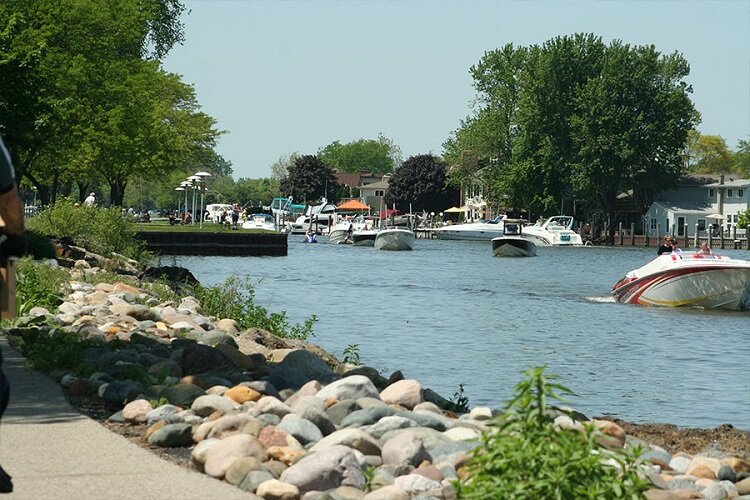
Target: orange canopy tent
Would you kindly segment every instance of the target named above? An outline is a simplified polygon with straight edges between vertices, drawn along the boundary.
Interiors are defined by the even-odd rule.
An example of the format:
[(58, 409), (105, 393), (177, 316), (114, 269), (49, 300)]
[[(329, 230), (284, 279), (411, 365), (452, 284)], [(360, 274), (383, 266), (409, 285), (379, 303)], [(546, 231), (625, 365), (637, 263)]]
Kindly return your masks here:
[(369, 210), (370, 208), (369, 206), (362, 203), (355, 199), (352, 199), (342, 204), (337, 206), (337, 210)]

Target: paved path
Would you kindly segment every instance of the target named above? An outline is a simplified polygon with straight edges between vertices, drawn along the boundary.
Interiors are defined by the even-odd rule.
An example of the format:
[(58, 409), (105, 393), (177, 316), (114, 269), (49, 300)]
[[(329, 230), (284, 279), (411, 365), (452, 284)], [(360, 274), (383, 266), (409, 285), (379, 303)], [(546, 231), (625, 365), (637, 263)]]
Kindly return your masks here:
[(59, 386), (47, 377), (24, 367), (25, 360), (16, 350), (9, 346), (4, 335), (0, 334), (0, 345), (4, 359), (3, 368), (11, 383), (10, 403), (0, 425), (0, 464), (13, 478), (14, 492), (0, 497), (11, 499), (164, 499), (247, 499), (256, 497), (237, 488), (199, 473), (190, 471), (159, 458), (152, 453), (107, 430), (95, 421), (78, 413), (65, 399)]

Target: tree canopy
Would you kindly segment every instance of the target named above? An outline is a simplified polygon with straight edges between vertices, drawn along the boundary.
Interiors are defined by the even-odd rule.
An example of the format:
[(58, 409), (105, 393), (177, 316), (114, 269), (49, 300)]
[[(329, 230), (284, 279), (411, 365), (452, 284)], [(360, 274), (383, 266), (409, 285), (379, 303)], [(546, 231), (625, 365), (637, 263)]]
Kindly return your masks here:
[(129, 180), (141, 177), (160, 179), (168, 172), (175, 170), (190, 171), (215, 155), (213, 149), (220, 132), (214, 128), (214, 120), (200, 111), (192, 87), (182, 83), (178, 76), (163, 71), (158, 60), (184, 38), (180, 16), (185, 9), (178, 0), (123, 0), (116, 2), (105, 0), (7, 0), (0, 5), (0, 132), (5, 135), (20, 175), (36, 187), (44, 204), (53, 201), (61, 183), (77, 183), (80, 193), (88, 192), (89, 185), (107, 184), (112, 204), (121, 204)]
[(345, 144), (335, 141), (319, 150), (318, 157), (325, 163), (336, 171), (344, 173), (361, 172), (368, 172), (376, 174), (383, 174), (391, 172), (394, 168), (399, 166), (401, 161), (401, 153), (399, 148), (389, 139), (380, 134), (377, 140), (369, 140), (361, 139)]
[(589, 33), (554, 38), (544, 44), (517, 48), (510, 44), (486, 54), (471, 71), (477, 93), (476, 108), (444, 145), (454, 183), (463, 182), (465, 177), (481, 174), (489, 192), (496, 198), (503, 196), (511, 207), (528, 207), (539, 212), (555, 210), (565, 200), (574, 200), (609, 215), (614, 229), (616, 199), (619, 194), (628, 191), (657, 190), (672, 185), (683, 169), (682, 152), (688, 134), (699, 118), (689, 97), (692, 88), (685, 82), (690, 67), (680, 54), (661, 55), (653, 46), (632, 46), (616, 40), (607, 45), (600, 38)]
[(336, 194), (339, 188), (333, 170), (318, 157), (313, 155), (303, 155), (297, 157), (293, 164), (289, 166), (287, 174), (280, 182), (279, 189), (284, 196), (292, 196), (296, 202), (310, 203), (322, 197), (326, 197), (331, 202), (336, 203)]
[(395, 204), (401, 210), (408, 210), (410, 203), (412, 209), (416, 211), (431, 211), (438, 212), (456, 203), (458, 196), (457, 189), (446, 184), (446, 167), (443, 161), (432, 155), (420, 155), (410, 157), (394, 172), (389, 181), (389, 186), (385, 194), (385, 200), (388, 205)]

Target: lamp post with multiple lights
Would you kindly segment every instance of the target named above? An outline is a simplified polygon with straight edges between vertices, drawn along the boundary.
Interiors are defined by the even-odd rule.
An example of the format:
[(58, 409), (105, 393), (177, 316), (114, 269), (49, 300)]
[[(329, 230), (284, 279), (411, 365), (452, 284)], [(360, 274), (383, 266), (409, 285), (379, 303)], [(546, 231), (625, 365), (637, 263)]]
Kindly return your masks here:
[(197, 173), (192, 177), (198, 177), (199, 181), (198, 180), (201, 193), (200, 200), (200, 228), (202, 228), (203, 218), (204, 194), (207, 189), (207, 177), (211, 177), (211, 174), (205, 171), (201, 171)]

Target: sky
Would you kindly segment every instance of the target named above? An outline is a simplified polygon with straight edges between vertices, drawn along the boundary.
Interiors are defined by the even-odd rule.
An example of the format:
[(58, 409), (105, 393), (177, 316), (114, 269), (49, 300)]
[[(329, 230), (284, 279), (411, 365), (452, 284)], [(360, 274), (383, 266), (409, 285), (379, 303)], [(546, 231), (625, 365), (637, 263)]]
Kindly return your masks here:
[(598, 34), (607, 43), (616, 38), (632, 45), (653, 45), (663, 54), (679, 52), (689, 61), (693, 103), (701, 114), (700, 133), (723, 136), (732, 150), (739, 139), (750, 138), (750, 2), (741, 0), (577, 1), (403, 0), (296, 1), (270, 0), (183, 0), (189, 12), (184, 15), (186, 42), (174, 48), (164, 60), (164, 69), (182, 75), (184, 82), (194, 85), (202, 110), (217, 120), (217, 128), (228, 132), (221, 137), (216, 151), (232, 164), (235, 179), (271, 177), (271, 164), (290, 153), (313, 154), (335, 140), (345, 144), (362, 138), (375, 140), (381, 133), (401, 148), (403, 158), (424, 153), (442, 154), (442, 144), (469, 114), (475, 94), (468, 70), (487, 52), (511, 43), (517, 46), (540, 44), (557, 36), (582, 32)]

